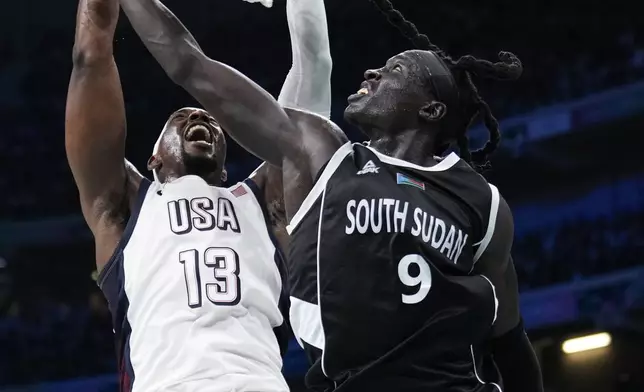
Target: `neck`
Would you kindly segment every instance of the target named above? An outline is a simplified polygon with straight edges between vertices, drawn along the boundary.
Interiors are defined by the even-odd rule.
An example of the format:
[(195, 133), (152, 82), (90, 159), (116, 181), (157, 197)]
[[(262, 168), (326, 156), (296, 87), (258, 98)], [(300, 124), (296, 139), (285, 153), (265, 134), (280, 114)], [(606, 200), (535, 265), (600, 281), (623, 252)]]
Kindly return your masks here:
[(407, 161), (420, 166), (430, 167), (437, 163), (433, 153), (436, 147), (433, 133), (426, 130), (414, 129), (409, 129), (395, 134), (380, 132), (372, 133), (370, 140), (370, 146), (379, 152), (392, 157)]
[(189, 175), (196, 175), (200, 177), (205, 181), (211, 186), (222, 186), (221, 176), (221, 172), (217, 172), (215, 173), (211, 172), (206, 175), (204, 175), (197, 173), (169, 173), (165, 176), (160, 176), (159, 178), (161, 182), (166, 183), (172, 182), (184, 176)]

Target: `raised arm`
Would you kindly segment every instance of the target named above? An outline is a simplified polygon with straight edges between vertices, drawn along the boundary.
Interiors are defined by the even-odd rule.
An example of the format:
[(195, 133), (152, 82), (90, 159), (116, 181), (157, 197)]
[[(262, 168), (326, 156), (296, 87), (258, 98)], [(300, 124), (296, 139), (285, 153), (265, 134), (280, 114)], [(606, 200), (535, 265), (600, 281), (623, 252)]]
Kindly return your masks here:
[(496, 221), (495, 230), (489, 245), (476, 264), (475, 272), (484, 275), (493, 283), (499, 303), (497, 317), (488, 346), (503, 378), (504, 390), (508, 392), (543, 392), (543, 384), (539, 364), (533, 349), (524, 329), (520, 316), (518, 287), (517, 278), (511, 254), (511, 250), (514, 234), (514, 225), (511, 211), (505, 200), (501, 196)]
[(125, 112), (122, 92), (117, 69), (112, 54), (112, 43), (119, 12), (118, 0), (79, 0), (75, 41), (73, 52), (73, 69), (70, 81), (66, 106), (65, 139), (67, 158), (79, 191), (82, 211), (86, 220), (96, 239), (97, 262), (99, 270), (108, 259), (122, 231), (123, 221), (127, 218), (129, 185), (124, 159), (125, 129)]
[(68, 161), (79, 191), (81, 204), (84, 215), (91, 229), (95, 230), (104, 213), (123, 198), (126, 180), (126, 174), (124, 162), (125, 128), (125, 112), (122, 92), (117, 68), (114, 61), (112, 43), (119, 12), (117, 0), (79, 0), (75, 41), (73, 52), (73, 68), (68, 91), (66, 111), (66, 149)]
[(122, 7), (141, 40), (173, 81), (181, 86), (203, 105), (206, 110), (212, 114), (227, 132), (245, 148), (262, 159), (281, 167), (285, 158), (303, 165), (306, 161), (301, 134), (275, 99), (267, 92), (238, 71), (222, 63), (212, 60), (205, 55), (193, 37), (173, 13), (157, 0), (120, 0)]
[(323, 0), (287, 0), (287, 15), (292, 47), (292, 66), (287, 76), (278, 99), (279, 103), (283, 106), (311, 111), (330, 119), (331, 103), (331, 83), (332, 61), (329, 42), (326, 13)]

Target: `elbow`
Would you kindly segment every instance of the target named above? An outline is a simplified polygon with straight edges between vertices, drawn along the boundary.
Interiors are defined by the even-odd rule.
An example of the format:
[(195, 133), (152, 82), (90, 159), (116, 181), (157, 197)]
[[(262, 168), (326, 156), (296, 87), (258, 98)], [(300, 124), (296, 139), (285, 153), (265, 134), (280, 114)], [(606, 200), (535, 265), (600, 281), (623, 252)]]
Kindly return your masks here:
[(316, 75), (323, 80), (330, 80), (332, 72), (333, 66), (332, 58), (329, 53), (318, 55), (313, 64), (313, 74)]
[(113, 55), (111, 45), (99, 42), (93, 42), (88, 44), (75, 44), (72, 53), (72, 61), (74, 69), (83, 69), (106, 64), (112, 62)]
[(177, 64), (177, 66), (171, 67), (165, 69), (166, 75), (170, 78), (172, 82), (181, 87), (185, 87), (189, 84), (191, 79), (194, 72), (192, 66), (188, 64)]
[(329, 74), (329, 76), (331, 75), (333, 66), (333, 62), (331, 56), (329, 52), (325, 52), (325, 53), (319, 56), (316, 62), (316, 65), (320, 71), (321, 72), (325, 72)]

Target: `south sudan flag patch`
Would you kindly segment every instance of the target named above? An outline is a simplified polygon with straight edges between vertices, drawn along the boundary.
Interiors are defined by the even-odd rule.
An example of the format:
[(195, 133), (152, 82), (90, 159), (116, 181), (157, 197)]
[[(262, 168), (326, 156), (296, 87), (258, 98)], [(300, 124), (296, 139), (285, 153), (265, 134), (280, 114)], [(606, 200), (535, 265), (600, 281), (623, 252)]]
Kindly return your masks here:
[(401, 173), (397, 173), (397, 184), (404, 185), (412, 186), (418, 188), (422, 190), (425, 190), (425, 183), (422, 182), (411, 178)]

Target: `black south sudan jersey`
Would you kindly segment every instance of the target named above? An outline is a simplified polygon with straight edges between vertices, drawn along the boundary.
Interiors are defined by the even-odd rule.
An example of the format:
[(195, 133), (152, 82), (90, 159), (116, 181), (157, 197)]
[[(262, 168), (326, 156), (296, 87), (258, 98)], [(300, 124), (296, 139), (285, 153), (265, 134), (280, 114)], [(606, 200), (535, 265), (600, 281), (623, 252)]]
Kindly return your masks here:
[(494, 229), (499, 201), (498, 191), (455, 154), (451, 154), (432, 167), (423, 167), (381, 154), (364, 145), (348, 143), (339, 149), (327, 164), (288, 228), (292, 238), (290, 254), (291, 323), (298, 342), (305, 350), (312, 366), (306, 377), (307, 386), (316, 391), (481, 392), (501, 392), (498, 373), (488, 358), (479, 354), (476, 348), (488, 337), (495, 319), (498, 304), (492, 283), (484, 276), (473, 273), (476, 262), (490, 242)]

